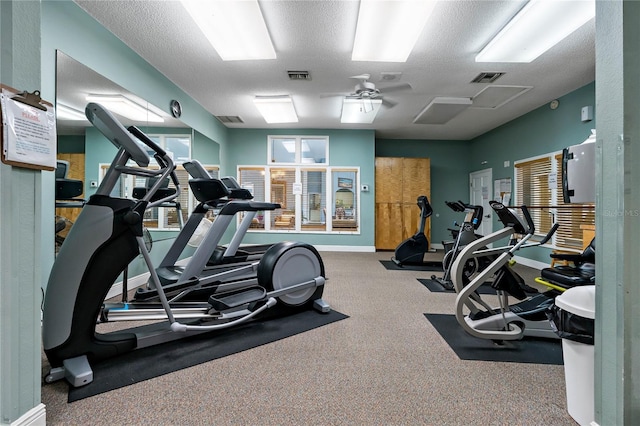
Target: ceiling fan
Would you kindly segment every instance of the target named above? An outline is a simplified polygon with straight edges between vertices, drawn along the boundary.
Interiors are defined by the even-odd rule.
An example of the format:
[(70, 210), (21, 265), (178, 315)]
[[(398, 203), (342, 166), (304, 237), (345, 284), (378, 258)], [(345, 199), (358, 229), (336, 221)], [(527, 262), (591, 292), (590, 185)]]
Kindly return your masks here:
[(378, 88), (373, 82), (369, 81), (370, 77), (370, 74), (360, 74), (349, 78), (358, 80), (358, 82), (355, 86), (353, 92), (349, 93), (334, 93), (322, 94), (321, 97), (343, 96), (350, 99), (361, 99), (363, 102), (363, 107), (365, 110), (373, 108), (370, 101), (374, 99), (380, 99), (383, 105), (390, 108), (396, 105), (397, 103), (384, 98), (383, 95), (384, 94), (396, 91), (411, 89), (411, 85), (408, 83), (404, 83)]

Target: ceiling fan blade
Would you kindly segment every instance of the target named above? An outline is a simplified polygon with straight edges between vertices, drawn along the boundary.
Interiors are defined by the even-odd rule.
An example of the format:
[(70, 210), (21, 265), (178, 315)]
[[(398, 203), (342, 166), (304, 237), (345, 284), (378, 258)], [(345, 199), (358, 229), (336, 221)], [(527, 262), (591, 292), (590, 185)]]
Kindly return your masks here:
[(397, 102), (391, 101), (387, 99), (383, 98), (382, 99), (382, 105), (386, 107), (387, 108), (391, 108), (397, 105)]
[(370, 74), (365, 74), (367, 73), (363, 74), (349, 77), (352, 79), (365, 80), (369, 80), (370, 78)]
[(378, 89), (380, 93), (388, 93), (397, 91), (406, 90), (412, 89), (412, 86), (408, 83), (404, 83), (395, 85), (390, 86), (380, 87)]

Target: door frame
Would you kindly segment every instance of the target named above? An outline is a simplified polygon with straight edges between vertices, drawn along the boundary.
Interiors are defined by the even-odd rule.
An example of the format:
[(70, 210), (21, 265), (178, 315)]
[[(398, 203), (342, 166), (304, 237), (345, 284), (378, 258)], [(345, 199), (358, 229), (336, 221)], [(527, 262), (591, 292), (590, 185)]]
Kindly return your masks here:
[[(484, 169), (469, 173), (469, 202), (473, 205), (483, 205), (483, 219), (481, 225), (477, 231), (480, 234), (485, 236), (493, 232), (493, 211), (488, 202), (493, 199), (493, 190), (492, 183), (493, 185), (492, 168)], [(482, 189), (480, 189), (481, 197), (481, 204), (475, 198), (475, 194), (478, 194), (474, 190), (473, 184), (475, 179), (484, 177), (482, 176), (487, 176), (487, 192), (486, 196), (482, 193)]]

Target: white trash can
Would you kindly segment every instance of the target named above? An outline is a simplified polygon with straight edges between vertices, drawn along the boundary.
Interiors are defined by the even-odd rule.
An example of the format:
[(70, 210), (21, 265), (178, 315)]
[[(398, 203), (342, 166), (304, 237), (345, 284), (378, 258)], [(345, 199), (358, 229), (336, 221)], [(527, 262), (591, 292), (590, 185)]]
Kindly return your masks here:
[(582, 425), (590, 425), (594, 418), (594, 356), (593, 333), (593, 321), (595, 317), (595, 285), (588, 285), (569, 289), (555, 299), (556, 308), (552, 308), (551, 321), (562, 341), (568, 412), (575, 421)]

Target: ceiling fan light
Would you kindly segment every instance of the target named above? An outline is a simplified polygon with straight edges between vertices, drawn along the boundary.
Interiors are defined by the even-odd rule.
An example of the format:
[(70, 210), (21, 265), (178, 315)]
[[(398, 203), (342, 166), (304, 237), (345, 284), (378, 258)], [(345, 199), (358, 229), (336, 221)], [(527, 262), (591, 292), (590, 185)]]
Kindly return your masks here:
[[(373, 122), (382, 104), (382, 99), (370, 99), (350, 98), (348, 97), (343, 99), (343, 103), (341, 117), (341, 123), (364, 124), (369, 124)], [(371, 108), (365, 107), (365, 103)]]
[(281, 96), (256, 96), (253, 101), (266, 122), (270, 124), (283, 123), (294, 123), (299, 121), (291, 97), (287, 95), (283, 95)]
[(435, 1), (431, 0), (414, 1), (408, 0), (391, 1), (361, 0), (352, 55), (352, 61), (406, 62), (425, 26), (435, 5)]
[(257, 0), (245, 0), (241, 1), (225, 0), (206, 1), (200, 0), (182, 0), (181, 3), (220, 56), (223, 61), (245, 60), (276, 59), (276, 54), (269, 33)]
[(595, 17), (595, 0), (577, 0), (573, 1), (553, 0), (530, 0), (516, 15), (489, 43), (475, 58), (475, 62), (501, 62), (530, 63), (590, 20)]

